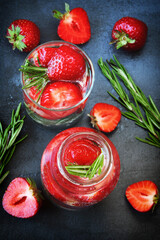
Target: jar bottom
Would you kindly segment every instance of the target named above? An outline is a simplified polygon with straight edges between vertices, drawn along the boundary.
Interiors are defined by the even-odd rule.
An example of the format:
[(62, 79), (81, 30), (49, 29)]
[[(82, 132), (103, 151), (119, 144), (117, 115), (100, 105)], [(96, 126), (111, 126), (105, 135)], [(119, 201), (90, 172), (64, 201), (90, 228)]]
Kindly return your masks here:
[(61, 128), (66, 127), (68, 127), (72, 125), (73, 125), (79, 121), (82, 116), (84, 112), (84, 110), (80, 111), (82, 112), (77, 111), (79, 112), (74, 112), (74, 113), (66, 117), (60, 119), (54, 120), (46, 119), (40, 116), (30, 109), (29, 108), (25, 103), (26, 110), (27, 114), (35, 121), (40, 124), (44, 126), (51, 127), (63, 127)]
[(43, 193), (49, 201), (57, 207), (58, 207), (65, 210), (72, 211), (79, 211), (87, 209), (93, 206), (94, 205), (79, 206), (74, 206), (68, 205), (64, 203), (61, 201), (60, 201), (49, 194), (43, 183), (42, 178), (41, 180), (44, 191)]

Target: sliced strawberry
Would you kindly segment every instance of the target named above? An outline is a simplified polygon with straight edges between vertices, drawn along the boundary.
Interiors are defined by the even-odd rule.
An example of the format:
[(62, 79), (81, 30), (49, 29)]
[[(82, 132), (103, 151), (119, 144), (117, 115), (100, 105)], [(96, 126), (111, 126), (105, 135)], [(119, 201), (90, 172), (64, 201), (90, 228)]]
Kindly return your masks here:
[(61, 14), (59, 11), (55, 10), (53, 10), (54, 16), (55, 17), (61, 20), (58, 27), (58, 34), (60, 38), (66, 41), (76, 44), (82, 44), (88, 41), (91, 37), (91, 32), (89, 20), (86, 11), (82, 8), (74, 8), (74, 9), (70, 11), (69, 6), (68, 4), (65, 4), (65, 8), (66, 12), (65, 14)]
[(158, 189), (156, 185), (151, 181), (145, 180), (147, 181), (141, 181), (133, 184), (129, 186), (126, 190), (126, 196), (128, 200), (132, 206), (134, 208), (138, 211), (142, 212), (146, 212), (153, 208), (157, 203), (159, 198), (158, 193)]
[(41, 105), (47, 108), (51, 108), (49, 109), (55, 108), (62, 109), (71, 107), (78, 103), (78, 102), (82, 100), (82, 95), (79, 88), (74, 84), (69, 82), (65, 82), (59, 81), (60, 82), (49, 83), (44, 90), (41, 97)]
[(54, 55), (55, 53), (56, 50), (57, 52), (57, 48), (45, 47), (43, 48), (41, 48), (37, 50), (33, 57), (34, 63), (36, 66), (40, 66), (47, 67), (48, 65), (48, 63)]
[(67, 46), (63, 45), (65, 46), (62, 46), (56, 51), (54, 56), (52, 58), (48, 64), (48, 69), (47, 74), (50, 80), (78, 80), (82, 78), (85, 72), (86, 68), (85, 60), (84, 59), (82, 55), (76, 51), (71, 47)]
[(40, 198), (38, 196), (38, 191), (35, 185), (31, 180), (18, 177), (20, 178), (15, 178), (9, 185), (3, 197), (2, 203), (5, 210), (6, 211), (10, 214), (16, 217), (23, 218), (28, 218), (34, 216), (37, 212), (40, 206), (40, 201), (39, 203)]
[(65, 165), (68, 165), (69, 162), (78, 164), (79, 165), (91, 165), (96, 159), (99, 155), (100, 155), (101, 151), (100, 147), (94, 142), (88, 139), (80, 139), (71, 143), (67, 149), (66, 150), (64, 155), (65, 159), (64, 158)]
[(102, 131), (106, 132), (110, 132), (114, 130), (118, 124), (121, 118), (121, 111), (116, 107), (115, 106), (104, 103), (99, 103), (95, 104), (91, 111), (89, 117), (90, 115), (92, 125)]

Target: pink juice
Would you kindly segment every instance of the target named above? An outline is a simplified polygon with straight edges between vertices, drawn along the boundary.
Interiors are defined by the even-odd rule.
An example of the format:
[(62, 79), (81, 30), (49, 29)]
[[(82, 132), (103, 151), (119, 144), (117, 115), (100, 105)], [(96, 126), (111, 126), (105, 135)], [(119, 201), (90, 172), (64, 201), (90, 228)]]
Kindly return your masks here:
[[(42, 182), (44, 186), (46, 192), (52, 201), (62, 207), (67, 208), (76, 209), (85, 207), (90, 206), (97, 203), (103, 199), (111, 193), (115, 187), (118, 181), (120, 172), (120, 161), (118, 153), (115, 147), (111, 141), (103, 134), (99, 133), (93, 129), (82, 127), (75, 127), (63, 131), (54, 137), (50, 142), (46, 148), (43, 154), (41, 162), (41, 174)], [(90, 146), (88, 146), (88, 150), (92, 154), (97, 151), (99, 147), (104, 155), (104, 162), (103, 166), (102, 171), (99, 176), (97, 173), (92, 179), (87, 178), (73, 175), (68, 173), (65, 167), (67, 163), (66, 158), (67, 160), (66, 154), (68, 150), (72, 148), (74, 142), (74, 149), (74, 153), (80, 162), (80, 156), (78, 156), (78, 150), (75, 151), (77, 149), (79, 149), (79, 154), (81, 155), (85, 153), (79, 148), (80, 147), (76, 148), (76, 143), (80, 144), (83, 141), (95, 144), (95, 148), (90, 149), (89, 150)], [(85, 161), (83, 158), (83, 165), (85, 165)], [(89, 153), (88, 155), (85, 159), (89, 158)], [(84, 147), (87, 149), (87, 145)]]

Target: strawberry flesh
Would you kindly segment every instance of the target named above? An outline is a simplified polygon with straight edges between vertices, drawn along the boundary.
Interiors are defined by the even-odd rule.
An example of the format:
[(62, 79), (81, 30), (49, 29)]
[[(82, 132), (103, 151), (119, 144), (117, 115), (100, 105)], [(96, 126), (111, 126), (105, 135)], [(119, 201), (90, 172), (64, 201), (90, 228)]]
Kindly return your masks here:
[(145, 180), (147, 181), (143, 181), (135, 183), (129, 186), (126, 190), (126, 196), (133, 208), (140, 212), (146, 212), (153, 208), (153, 206), (157, 203), (158, 199), (158, 189), (156, 185), (151, 181)]
[(71, 143), (69, 147), (66, 150), (64, 155), (65, 157), (64, 161), (67, 166), (69, 162), (74, 163), (75, 163), (78, 165), (91, 165), (96, 159), (100, 154), (101, 152), (101, 148), (96, 145), (97, 144), (88, 139), (80, 139)]
[(16, 217), (23, 218), (28, 218), (34, 216), (37, 212), (39, 208), (39, 204), (35, 196), (34, 195), (34, 191), (29, 184), (26, 179), (22, 178), (15, 178), (9, 185), (3, 197), (2, 203), (5, 210), (7, 212), (12, 215)]
[(110, 132), (114, 130), (117, 126), (121, 118), (121, 111), (116, 107), (115, 106), (104, 103), (98, 103), (96, 104), (95, 104), (90, 113), (91, 121), (91, 122), (93, 125), (94, 126), (100, 130), (106, 132)]
[(47, 108), (55, 108), (62, 109), (74, 106), (76, 104), (80, 101), (82, 100), (82, 95), (80, 90), (78, 86), (72, 83), (68, 82), (67, 82), (57, 81), (59, 82), (50, 83), (47, 85), (41, 97), (41, 105)]

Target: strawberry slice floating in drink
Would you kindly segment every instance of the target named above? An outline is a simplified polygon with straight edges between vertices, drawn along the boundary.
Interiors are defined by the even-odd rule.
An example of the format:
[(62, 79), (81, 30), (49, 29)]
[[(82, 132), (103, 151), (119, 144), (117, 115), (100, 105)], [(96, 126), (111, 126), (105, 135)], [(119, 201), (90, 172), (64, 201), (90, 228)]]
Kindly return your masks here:
[[(63, 111), (63, 109), (69, 108), (75, 105), (81, 101), (82, 99), (82, 95), (80, 91), (79, 87), (74, 84), (70, 82), (66, 82), (58, 81), (60, 82), (49, 83), (44, 90), (44, 91), (40, 100), (40, 105), (46, 108), (56, 110), (54, 111), (59, 110), (56, 112), (50, 112), (49, 114), (52, 119), (56, 119), (64, 117), (76, 111), (77, 107)], [(43, 113), (44, 111), (47, 115), (48, 111), (47, 110), (43, 110)]]

